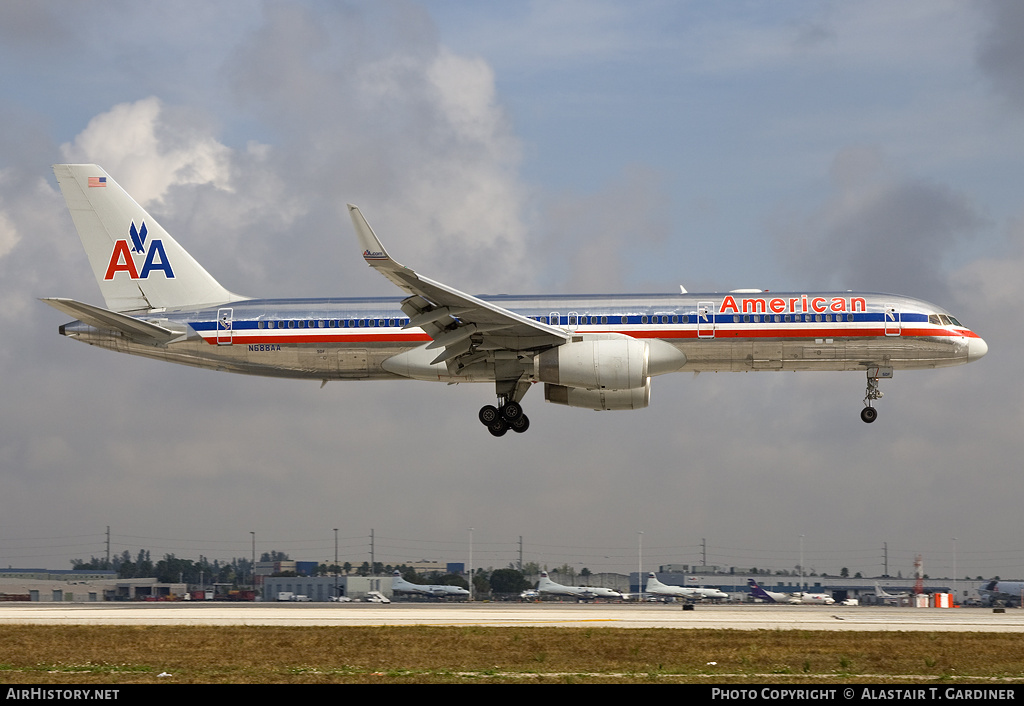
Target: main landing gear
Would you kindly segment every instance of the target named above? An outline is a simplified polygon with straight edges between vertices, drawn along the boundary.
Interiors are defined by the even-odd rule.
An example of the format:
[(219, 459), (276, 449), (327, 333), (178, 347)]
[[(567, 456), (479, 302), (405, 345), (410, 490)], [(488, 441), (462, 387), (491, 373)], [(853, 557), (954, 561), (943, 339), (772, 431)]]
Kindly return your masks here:
[(496, 388), (498, 399), (498, 406), (488, 405), (481, 408), (478, 415), (480, 422), (486, 426), (491, 434), (496, 437), (502, 436), (510, 429), (518, 433), (524, 433), (529, 427), (530, 423), (519, 402), (529, 388), (529, 381), (521, 383), (517, 381), (496, 381)]
[(874, 422), (877, 418), (878, 413), (876, 409), (872, 406), (872, 402), (883, 397), (883, 393), (879, 388), (879, 379), (891, 379), (893, 375), (893, 369), (890, 367), (873, 367), (867, 369), (867, 385), (864, 403), (865, 407), (861, 411), (860, 416), (863, 422), (868, 423)]
[(498, 407), (487, 405), (481, 408), (478, 416), (481, 422), (486, 426), (492, 435), (498, 437), (502, 436), (510, 429), (518, 433), (524, 433), (529, 427), (529, 418), (524, 414), (520, 404), (514, 401), (503, 404)]

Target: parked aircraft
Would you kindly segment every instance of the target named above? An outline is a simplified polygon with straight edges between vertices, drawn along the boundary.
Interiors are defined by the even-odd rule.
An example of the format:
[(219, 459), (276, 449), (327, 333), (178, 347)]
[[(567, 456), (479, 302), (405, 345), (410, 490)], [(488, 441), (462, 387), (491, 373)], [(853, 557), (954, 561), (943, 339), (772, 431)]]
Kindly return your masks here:
[(466, 589), (458, 586), (448, 585), (426, 585), (414, 584), (403, 579), (399, 570), (393, 571), (392, 590), (393, 593), (422, 595), (436, 597), (468, 597), (470, 592)]
[(585, 600), (597, 598), (616, 599), (623, 599), (623, 595), (619, 592), (603, 587), (581, 586), (568, 586), (557, 583), (550, 579), (547, 572), (541, 572), (540, 579), (536, 590), (542, 594), (559, 595), (579, 598)]
[(53, 168), (106, 303), (105, 308), (61, 297), (42, 300), (78, 320), (59, 326), (60, 334), (103, 348), (191, 366), (257, 375), (322, 380), (420, 379), (450, 383), (493, 382), (498, 404), (484, 406), (477, 416), (494, 436), (526, 431), (530, 423), (520, 403), (533, 383), (544, 383), (544, 399), (555, 404), (601, 410), (632, 410), (648, 407), (652, 377), (677, 371), (838, 370), (862, 372), (868, 380), (860, 418), (874, 422), (880, 382), (898, 370), (955, 366), (976, 360), (988, 352), (984, 340), (936, 305), (904, 296), (846, 291), (836, 292), (737, 290), (728, 293), (534, 296), (516, 295), (472, 296), (425, 277), (393, 260), (356, 206), (347, 206), (366, 262), (404, 292), (404, 298), (258, 299), (232, 293), (223, 287), (99, 166), (61, 164)]
[(898, 601), (909, 594), (909, 592), (900, 592), (893, 594), (884, 591), (876, 581), (875, 586), (875, 593), (876, 597), (885, 601)]
[(1022, 600), (1024, 600), (1024, 582), (1020, 581), (1008, 581), (994, 580), (986, 583), (983, 587), (977, 589), (983, 601), (988, 604), (993, 604), (997, 602), (1001, 602), (1007, 605), (1022, 605)]
[(835, 599), (827, 594), (821, 593), (793, 592), (795, 593), (774, 592), (768, 591), (760, 587), (753, 578), (748, 579), (748, 585), (753, 596), (770, 603), (807, 604), (823, 604), (830, 605), (835, 603)]
[(699, 587), (687, 587), (664, 584), (657, 579), (655, 572), (649, 572), (644, 592), (654, 595), (660, 596), (685, 598), (689, 600), (714, 599), (726, 599), (729, 595), (717, 589)]
[(703, 598), (708, 599), (720, 600), (728, 598), (728, 594), (716, 588), (696, 587), (695, 590), (699, 592)]

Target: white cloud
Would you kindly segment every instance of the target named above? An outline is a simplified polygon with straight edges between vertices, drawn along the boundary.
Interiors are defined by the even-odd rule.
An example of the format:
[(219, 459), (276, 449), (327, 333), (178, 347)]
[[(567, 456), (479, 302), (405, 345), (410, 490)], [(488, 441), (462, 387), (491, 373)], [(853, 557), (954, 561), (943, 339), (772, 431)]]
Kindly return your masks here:
[(132, 103), (119, 104), (92, 119), (86, 128), (72, 142), (61, 145), (61, 152), (69, 163), (97, 163), (122, 185), (131, 185), (132, 196), (142, 204), (162, 200), (171, 186), (185, 184), (210, 184), (230, 191), (230, 150), (211, 136), (186, 123), (167, 120), (166, 109), (158, 97), (152, 96)]

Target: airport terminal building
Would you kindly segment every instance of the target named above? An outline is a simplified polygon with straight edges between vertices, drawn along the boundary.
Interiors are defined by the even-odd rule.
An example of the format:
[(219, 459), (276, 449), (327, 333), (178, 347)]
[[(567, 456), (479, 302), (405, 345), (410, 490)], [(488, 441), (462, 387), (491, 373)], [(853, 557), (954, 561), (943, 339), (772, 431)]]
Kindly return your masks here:
[(107, 601), (164, 600), (185, 595), (187, 586), (183, 583), (160, 583), (155, 578), (121, 579), (115, 571), (23, 569), (8, 569), (0, 571), (0, 601), (26, 601), (52, 603), (77, 603)]

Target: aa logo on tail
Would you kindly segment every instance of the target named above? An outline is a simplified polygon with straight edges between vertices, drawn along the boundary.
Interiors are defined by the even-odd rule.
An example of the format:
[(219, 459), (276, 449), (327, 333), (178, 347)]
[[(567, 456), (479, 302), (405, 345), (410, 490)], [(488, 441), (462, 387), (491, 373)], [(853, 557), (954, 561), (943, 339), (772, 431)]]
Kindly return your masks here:
[[(117, 272), (127, 272), (131, 280), (148, 279), (150, 273), (156, 270), (164, 272), (165, 278), (172, 279), (174, 275), (164, 249), (162, 240), (158, 239), (151, 240), (147, 253), (146, 246), (147, 228), (144, 220), (138, 229), (132, 220), (129, 230), (131, 247), (127, 239), (118, 240), (115, 244), (103, 280), (112, 280)], [(145, 259), (141, 270), (137, 269), (132, 253), (145, 254)]]

